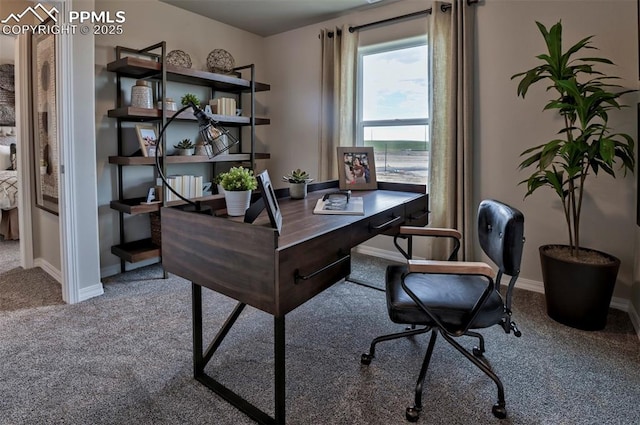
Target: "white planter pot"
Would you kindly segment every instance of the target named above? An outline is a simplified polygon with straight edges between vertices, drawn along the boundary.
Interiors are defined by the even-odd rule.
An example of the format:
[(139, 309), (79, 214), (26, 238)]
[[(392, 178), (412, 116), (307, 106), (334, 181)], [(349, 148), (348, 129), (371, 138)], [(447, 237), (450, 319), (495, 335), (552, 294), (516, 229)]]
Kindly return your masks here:
[(227, 214), (230, 216), (243, 216), (248, 207), (249, 209), (252, 190), (244, 191), (231, 191), (225, 190), (225, 199), (227, 207)]
[(307, 183), (305, 182), (303, 183), (290, 183), (290, 198), (293, 199), (302, 199), (306, 198), (307, 194)]

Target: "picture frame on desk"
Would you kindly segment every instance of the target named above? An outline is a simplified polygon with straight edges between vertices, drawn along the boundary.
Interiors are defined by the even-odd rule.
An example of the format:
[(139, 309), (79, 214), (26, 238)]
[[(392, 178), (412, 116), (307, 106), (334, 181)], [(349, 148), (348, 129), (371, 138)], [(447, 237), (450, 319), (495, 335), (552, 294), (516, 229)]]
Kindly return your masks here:
[(373, 147), (337, 147), (339, 186), (340, 190), (373, 190), (377, 189), (376, 173), (374, 153)]
[(142, 154), (145, 157), (155, 157), (156, 154), (155, 149), (161, 149), (157, 154), (162, 155), (161, 147), (158, 146), (158, 137), (156, 128), (154, 125), (144, 124), (136, 124), (135, 128), (139, 143)]
[(260, 191), (261, 191), (263, 200), (270, 220), (271, 225), (277, 232), (280, 236), (282, 228), (282, 214), (267, 170), (265, 170), (259, 174), (258, 173), (257, 179)]

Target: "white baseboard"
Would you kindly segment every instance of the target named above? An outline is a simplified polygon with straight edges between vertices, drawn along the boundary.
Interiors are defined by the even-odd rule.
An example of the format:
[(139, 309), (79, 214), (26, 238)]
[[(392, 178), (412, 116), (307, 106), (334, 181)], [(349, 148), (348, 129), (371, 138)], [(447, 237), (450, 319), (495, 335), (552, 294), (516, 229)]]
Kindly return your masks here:
[(62, 275), (61, 271), (56, 268), (47, 261), (41, 258), (34, 258), (34, 267), (39, 267), (52, 277), (59, 283), (62, 284)]
[(639, 339), (640, 339), (640, 317), (633, 304), (629, 302), (628, 313), (630, 318)]
[(104, 289), (102, 283), (100, 283), (84, 288), (80, 288), (79, 293), (78, 302), (84, 301), (94, 297), (96, 297), (104, 294)]
[(391, 251), (373, 247), (362, 245), (358, 245), (355, 249), (356, 252), (364, 255), (368, 255), (388, 260), (402, 262), (406, 261), (404, 257), (400, 253), (396, 251)]

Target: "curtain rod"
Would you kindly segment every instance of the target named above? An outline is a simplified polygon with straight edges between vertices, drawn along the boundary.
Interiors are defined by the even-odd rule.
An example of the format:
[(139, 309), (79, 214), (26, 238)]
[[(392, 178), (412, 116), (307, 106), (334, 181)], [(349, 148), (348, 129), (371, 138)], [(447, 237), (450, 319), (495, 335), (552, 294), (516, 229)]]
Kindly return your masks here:
[[(349, 32), (353, 33), (353, 32), (366, 29), (372, 27), (387, 24), (393, 22), (402, 20), (406, 20), (416, 18), (425, 15), (430, 15), (432, 12), (432, 8), (428, 9), (411, 13), (378, 21), (374, 22), (353, 27), (349, 27)], [(449, 2), (440, 6), (440, 9), (444, 12), (448, 11), (452, 6)], [(475, 4), (479, 2), (479, 0), (467, 0), (467, 5), (471, 5)], [(333, 32), (329, 32), (327, 37), (331, 38), (333, 36)], [(340, 30), (338, 33), (340, 34)]]

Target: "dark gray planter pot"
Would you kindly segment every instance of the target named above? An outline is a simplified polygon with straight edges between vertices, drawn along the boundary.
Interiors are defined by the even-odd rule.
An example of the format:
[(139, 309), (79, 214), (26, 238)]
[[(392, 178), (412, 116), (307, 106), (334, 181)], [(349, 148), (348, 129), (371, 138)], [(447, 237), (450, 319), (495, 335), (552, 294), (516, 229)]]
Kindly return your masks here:
[(551, 257), (546, 251), (550, 248), (559, 245), (544, 245), (539, 248), (547, 309), (547, 315), (558, 322), (576, 328), (584, 330), (599, 330), (605, 327), (609, 308), (621, 260), (613, 256), (599, 251), (584, 249), (588, 251), (594, 251), (612, 260), (607, 264), (588, 264)]

